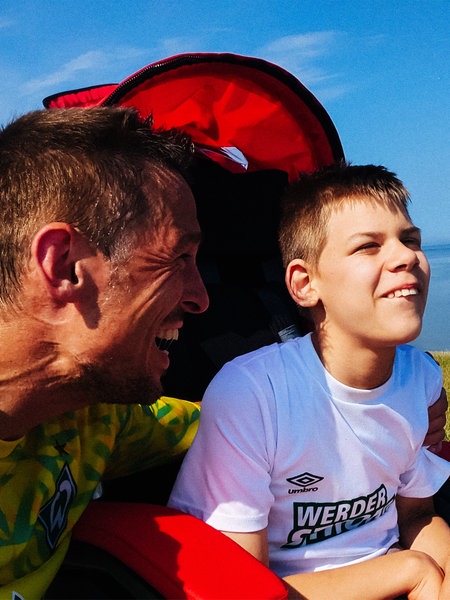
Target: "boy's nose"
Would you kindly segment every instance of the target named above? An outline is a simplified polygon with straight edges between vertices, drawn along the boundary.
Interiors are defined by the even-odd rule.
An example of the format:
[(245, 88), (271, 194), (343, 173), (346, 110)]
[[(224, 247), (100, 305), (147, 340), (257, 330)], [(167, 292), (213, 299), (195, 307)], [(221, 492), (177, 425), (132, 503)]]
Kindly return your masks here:
[(390, 268), (393, 270), (401, 270), (410, 269), (414, 266), (420, 263), (420, 259), (416, 250), (406, 245), (398, 239), (393, 248), (391, 257), (390, 262)]

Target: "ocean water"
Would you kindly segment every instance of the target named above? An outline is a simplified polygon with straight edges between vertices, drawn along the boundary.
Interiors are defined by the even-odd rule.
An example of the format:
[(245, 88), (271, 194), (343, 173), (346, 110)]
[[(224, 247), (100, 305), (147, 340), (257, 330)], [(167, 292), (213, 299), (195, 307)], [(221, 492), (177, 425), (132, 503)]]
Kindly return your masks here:
[(423, 247), (431, 267), (431, 278), (428, 298), (421, 335), (412, 344), (424, 350), (435, 351), (450, 351), (450, 315), (449, 311), (450, 305), (450, 243)]

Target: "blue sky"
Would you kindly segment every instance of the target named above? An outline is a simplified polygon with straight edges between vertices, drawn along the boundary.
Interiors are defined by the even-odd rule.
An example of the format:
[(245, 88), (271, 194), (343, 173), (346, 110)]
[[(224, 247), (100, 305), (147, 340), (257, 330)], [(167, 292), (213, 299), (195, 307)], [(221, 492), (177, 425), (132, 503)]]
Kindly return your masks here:
[(42, 98), (53, 93), (99, 83), (117, 82), (149, 63), (182, 52), (228, 52), (259, 57), (281, 65), (300, 79), (322, 103), (336, 126), (347, 158), (353, 162), (383, 164), (396, 172), (412, 194), (411, 215), (422, 229), (425, 245), (450, 241), (450, 0), (219, 0), (0, 0), (0, 123), (5, 124), (14, 116), (42, 106)]

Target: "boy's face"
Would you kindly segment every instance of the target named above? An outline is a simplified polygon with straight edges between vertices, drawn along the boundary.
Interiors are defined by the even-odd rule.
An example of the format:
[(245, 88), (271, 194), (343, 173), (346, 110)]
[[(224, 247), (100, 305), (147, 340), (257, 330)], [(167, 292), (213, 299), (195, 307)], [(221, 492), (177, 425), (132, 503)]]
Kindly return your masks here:
[(332, 212), (329, 220), (326, 243), (312, 278), (312, 284), (324, 308), (322, 325), (324, 332), (336, 342), (351, 337), (358, 345), (371, 348), (391, 346), (409, 342), (419, 335), (426, 303), (430, 273), (428, 261), (421, 249), (420, 232), (403, 213), (361, 200), (344, 203), (342, 207)]

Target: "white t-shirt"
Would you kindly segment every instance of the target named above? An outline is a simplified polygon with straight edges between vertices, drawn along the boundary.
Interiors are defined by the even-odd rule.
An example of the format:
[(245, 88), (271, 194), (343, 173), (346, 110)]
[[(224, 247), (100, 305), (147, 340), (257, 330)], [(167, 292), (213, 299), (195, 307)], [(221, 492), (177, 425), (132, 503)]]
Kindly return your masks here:
[(393, 374), (386, 383), (374, 390), (359, 390), (341, 384), (324, 369), (308, 335), (279, 344), (273, 344), (237, 358), (225, 365), (210, 384), (203, 399), (199, 430), (179, 473), (169, 504), (202, 519), (217, 529), (232, 532), (252, 532), (268, 527), (270, 566), (279, 576), (341, 566), (383, 554), (399, 539), (395, 496), (431, 497), (450, 475), (450, 464), (422, 447), (428, 424), (427, 407), (438, 399), (442, 385), (441, 371), (431, 357), (409, 345), (397, 348)]

